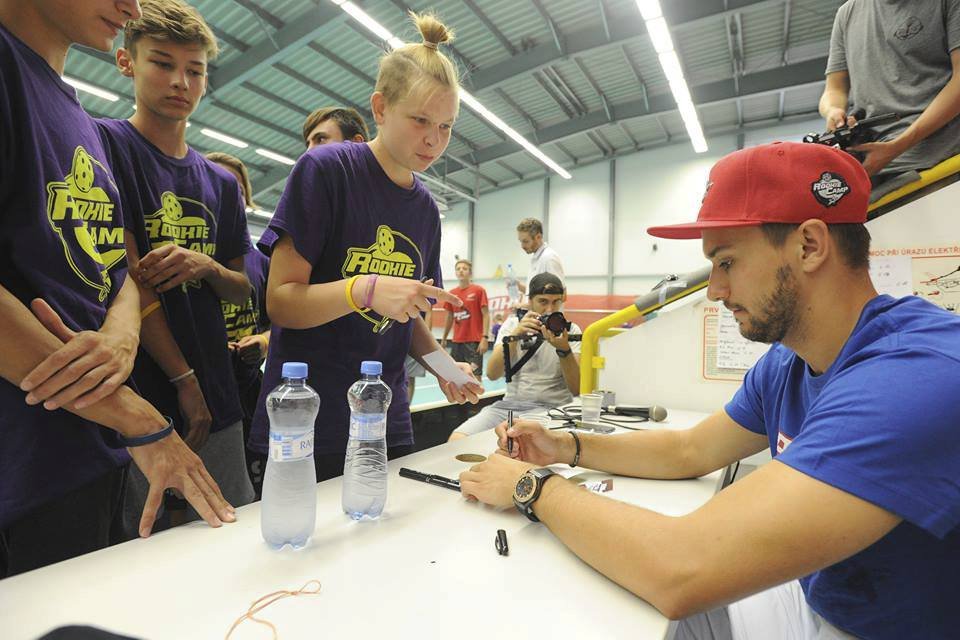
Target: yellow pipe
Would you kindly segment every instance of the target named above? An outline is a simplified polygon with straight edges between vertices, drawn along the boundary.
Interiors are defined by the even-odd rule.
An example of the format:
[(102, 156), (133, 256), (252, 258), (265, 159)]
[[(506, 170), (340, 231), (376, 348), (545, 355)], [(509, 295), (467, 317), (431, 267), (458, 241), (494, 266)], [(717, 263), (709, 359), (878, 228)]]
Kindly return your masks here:
[(580, 358), (580, 393), (590, 393), (597, 387), (596, 370), (603, 368), (602, 359), (597, 356), (600, 337), (604, 336), (608, 330), (621, 324), (656, 311), (673, 302), (707, 287), (710, 281), (705, 280), (682, 290), (672, 296), (641, 309), (633, 305), (616, 312), (591, 324), (583, 333)]

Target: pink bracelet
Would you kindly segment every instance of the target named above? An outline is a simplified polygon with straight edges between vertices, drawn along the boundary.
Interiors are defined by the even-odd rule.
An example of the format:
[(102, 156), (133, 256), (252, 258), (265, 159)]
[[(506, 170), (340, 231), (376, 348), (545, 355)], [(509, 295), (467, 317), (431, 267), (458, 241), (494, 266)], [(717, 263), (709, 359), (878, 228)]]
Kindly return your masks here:
[(367, 286), (365, 291), (364, 302), (363, 306), (366, 308), (370, 308), (372, 303), (373, 295), (376, 283), (378, 276), (377, 274), (369, 274), (368, 279)]

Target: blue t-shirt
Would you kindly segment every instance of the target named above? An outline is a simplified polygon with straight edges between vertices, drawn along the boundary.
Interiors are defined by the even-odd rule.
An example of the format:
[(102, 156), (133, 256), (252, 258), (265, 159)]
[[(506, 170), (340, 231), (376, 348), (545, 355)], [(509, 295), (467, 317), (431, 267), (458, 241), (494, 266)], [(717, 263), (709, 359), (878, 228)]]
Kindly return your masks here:
[(810, 476), (870, 502), (902, 517), (903, 521), (884, 537), (855, 555), (800, 580), (809, 605), (832, 624), (861, 638), (955, 638), (960, 631), (960, 364), (960, 318), (911, 295), (897, 300), (885, 295), (874, 298), (864, 307), (857, 325), (833, 364), (822, 375), (813, 376), (802, 359), (785, 347), (776, 343), (748, 373), (740, 390), (726, 408), (728, 415), (741, 426), (767, 436), (775, 459)]
[[(260, 246), (269, 254), (278, 234), (289, 234), (297, 251), (312, 265), (310, 283), (330, 282), (369, 273), (416, 279), (430, 277), (441, 288), (439, 211), (430, 193), (417, 178), (412, 188), (404, 189), (390, 180), (366, 143), (344, 143), (319, 146), (302, 155), (291, 173), (268, 232), (261, 237)], [(350, 314), (321, 326), (303, 330), (272, 328), (265, 375), (248, 446), (266, 454), (269, 425), (265, 409), (266, 394), (279, 384), (282, 362), (301, 361), (309, 363), (309, 384), (318, 391), (322, 401), (315, 428), (315, 446), (317, 453), (345, 453), (350, 413), (346, 398), (348, 387), (359, 378), (362, 360), (378, 360), (383, 362), (383, 379), (393, 391), (387, 425), (388, 446), (413, 443), (404, 365), (412, 334), (412, 323), (396, 323), (382, 336), (375, 332), (384, 319), (373, 311)]]
[[(98, 330), (127, 275), (122, 214), (115, 182), (94, 122), (83, 110), (74, 92), (41, 57), (0, 25), (0, 273), (0, 283), (26, 306), (37, 296), (47, 301), (73, 331)], [(24, 400), (26, 394), (15, 385), (0, 379), (0, 530), (8, 526), (33, 509), (76, 489), (129, 461), (126, 451), (109, 449), (104, 439), (112, 433), (63, 410), (47, 411), (40, 405), (28, 406)]]
[[(170, 157), (151, 144), (128, 120), (97, 120), (112, 157), (122, 198), (128, 210), (127, 227), (134, 234), (141, 257), (159, 247), (172, 243), (208, 255), (222, 265), (251, 251), (242, 197), (235, 176), (190, 148), (183, 159)], [(242, 420), (242, 412), (228, 348), (220, 298), (207, 281), (190, 281), (159, 296), (172, 335), (190, 367), (194, 369), (213, 421), (210, 432), (215, 432)], [(179, 416), (176, 391), (167, 376), (142, 347), (138, 354), (133, 377), (141, 393), (165, 414)]]
[[(244, 337), (262, 333), (268, 329), (270, 324), (266, 309), (266, 289), (269, 266), (269, 258), (254, 247), (244, 258), (245, 271), (251, 284), (251, 295), (242, 306), (225, 300), (221, 302), (228, 342), (237, 342)], [(259, 375), (261, 363), (247, 364), (240, 358), (238, 350), (232, 354), (235, 377), (242, 396), (252, 385), (259, 385)]]

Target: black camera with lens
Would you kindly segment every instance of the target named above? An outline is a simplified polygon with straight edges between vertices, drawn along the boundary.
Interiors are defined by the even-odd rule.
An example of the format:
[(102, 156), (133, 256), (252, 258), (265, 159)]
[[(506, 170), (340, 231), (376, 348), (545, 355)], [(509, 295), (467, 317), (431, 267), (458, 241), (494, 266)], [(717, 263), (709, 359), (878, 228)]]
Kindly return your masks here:
[(897, 113), (888, 113), (865, 119), (866, 112), (864, 109), (859, 109), (851, 115), (858, 121), (852, 126), (844, 125), (831, 131), (820, 134), (810, 133), (803, 137), (803, 142), (819, 144), (839, 148), (855, 156), (862, 162), (864, 154), (849, 150), (850, 147), (875, 141), (877, 137), (874, 127), (898, 121), (901, 117)]

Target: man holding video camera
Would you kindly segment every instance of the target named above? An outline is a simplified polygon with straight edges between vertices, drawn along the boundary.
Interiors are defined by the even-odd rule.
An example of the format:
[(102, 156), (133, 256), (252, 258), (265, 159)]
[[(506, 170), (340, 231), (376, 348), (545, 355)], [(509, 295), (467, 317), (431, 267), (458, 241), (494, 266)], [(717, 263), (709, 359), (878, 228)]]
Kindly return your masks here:
[(493, 428), (506, 420), (508, 410), (527, 413), (545, 413), (548, 409), (570, 403), (579, 390), (579, 363), (580, 341), (570, 338), (572, 333), (576, 339), (583, 332), (576, 324), (566, 322), (561, 310), (566, 297), (564, 286), (559, 277), (551, 273), (540, 273), (532, 278), (529, 284), (529, 310), (520, 310), (506, 319), (497, 334), (493, 352), (488, 360), (486, 374), (489, 379), (496, 380), (507, 374), (504, 349), (509, 349), (510, 374), (504, 399), (485, 407), (451, 433), (450, 441)]
[(880, 173), (884, 176), (929, 168), (960, 152), (960, 52), (960, 0), (946, 0), (942, 2), (889, 2), (877, 0), (851, 0), (840, 6), (834, 23), (826, 72), (826, 83), (819, 108), (829, 131), (855, 124), (856, 119), (848, 113), (861, 108), (867, 117), (890, 113), (900, 114), (900, 120), (875, 129), (877, 141), (850, 148), (865, 155), (863, 165), (870, 176)]

